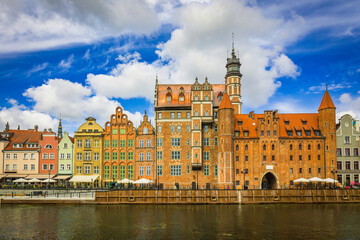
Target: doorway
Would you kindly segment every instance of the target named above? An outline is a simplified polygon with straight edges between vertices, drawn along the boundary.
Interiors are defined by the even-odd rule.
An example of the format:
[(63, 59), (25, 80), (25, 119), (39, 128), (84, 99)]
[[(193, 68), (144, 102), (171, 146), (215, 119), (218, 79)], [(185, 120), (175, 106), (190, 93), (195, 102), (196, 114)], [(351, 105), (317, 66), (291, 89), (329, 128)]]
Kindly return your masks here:
[(276, 189), (277, 187), (277, 180), (274, 174), (270, 172), (269, 172), (265, 174), (262, 179), (261, 184), (261, 189)]

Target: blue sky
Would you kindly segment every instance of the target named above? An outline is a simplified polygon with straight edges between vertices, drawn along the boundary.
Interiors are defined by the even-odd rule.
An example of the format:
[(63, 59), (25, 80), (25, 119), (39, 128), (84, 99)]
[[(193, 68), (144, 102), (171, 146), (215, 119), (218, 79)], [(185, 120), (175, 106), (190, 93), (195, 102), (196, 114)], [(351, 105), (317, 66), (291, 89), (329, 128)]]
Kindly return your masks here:
[(64, 129), (73, 133), (86, 117), (94, 116), (103, 127), (118, 105), (123, 106), (133, 123), (138, 124), (145, 110), (153, 117), (153, 102), (155, 75), (159, 76), (159, 83), (192, 83), (197, 75), (202, 82), (207, 75), (211, 83), (224, 83), (227, 52), (231, 47), (231, 33), (235, 33), (235, 47), (241, 59), (243, 108), (243, 113), (277, 109), (281, 112), (316, 112), (327, 84), (337, 110), (338, 117), (345, 113), (360, 118), (360, 13), (360, 1), (295, 1), (179, 0), (173, 1), (157, 0), (61, 1), (20, 1), (0, 0), (0, 23), (0, 128), (4, 128), (7, 121), (13, 129), (20, 125), (24, 129), (39, 125), (40, 129), (49, 128), (56, 129), (60, 113), (62, 117)]

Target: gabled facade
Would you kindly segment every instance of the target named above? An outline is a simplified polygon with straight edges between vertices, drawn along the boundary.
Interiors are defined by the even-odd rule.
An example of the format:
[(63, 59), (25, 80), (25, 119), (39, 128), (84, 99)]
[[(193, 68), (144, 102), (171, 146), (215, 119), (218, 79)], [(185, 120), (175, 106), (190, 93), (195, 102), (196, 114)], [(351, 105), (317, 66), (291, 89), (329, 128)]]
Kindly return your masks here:
[(354, 122), (355, 122), (351, 115), (346, 114), (339, 119), (339, 124), (336, 132), (337, 148), (337, 170), (338, 180), (341, 184), (345, 186), (349, 186), (352, 182), (359, 183), (359, 177), (360, 173), (359, 166), (360, 158), (359, 154), (360, 142), (360, 132), (356, 130)]
[(58, 144), (59, 140), (56, 136), (56, 133), (49, 131), (45, 130), (42, 134), (41, 138), (39, 142), (40, 151), (39, 162), (39, 173), (42, 174), (48, 174), (53, 175), (57, 174), (58, 158)]
[(73, 173), (73, 169), (74, 149), (73, 138), (69, 137), (68, 132), (64, 132), (64, 135), (60, 141), (58, 145), (58, 175), (72, 175)]
[(135, 178), (138, 179), (145, 178), (150, 180), (155, 181), (155, 135), (154, 128), (148, 118), (145, 111), (142, 122), (136, 131), (136, 151), (135, 158), (136, 156), (135, 168), (136, 166), (135, 174)]
[(105, 123), (105, 129), (103, 139), (103, 167), (102, 176), (105, 186), (108, 186), (110, 182), (115, 182), (121, 179), (126, 178), (134, 180), (135, 160), (135, 144), (136, 130), (131, 121), (129, 121), (127, 115), (123, 113), (123, 109), (117, 106), (115, 114), (111, 114), (110, 121)]

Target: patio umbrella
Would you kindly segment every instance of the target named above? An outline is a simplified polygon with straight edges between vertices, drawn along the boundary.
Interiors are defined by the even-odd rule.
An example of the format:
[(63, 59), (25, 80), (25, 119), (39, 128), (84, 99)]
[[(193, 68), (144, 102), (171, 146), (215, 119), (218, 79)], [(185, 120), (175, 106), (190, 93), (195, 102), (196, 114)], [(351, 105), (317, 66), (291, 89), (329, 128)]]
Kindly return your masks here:
[(54, 183), (57, 181), (53, 179), (48, 179), (50, 178), (46, 179), (40, 182), (45, 183)]
[(310, 178), (309, 181), (312, 182), (325, 182), (325, 180), (317, 177), (312, 177), (314, 178)]
[(42, 181), (36, 178), (33, 178), (27, 181), (33, 183), (38, 183)]
[(134, 181), (126, 178), (120, 180), (118, 180), (117, 183), (120, 184), (125, 184), (134, 183)]
[(12, 182), (16, 183), (23, 183), (28, 182), (28, 180), (21, 178), (19, 179), (17, 179)]
[(327, 178), (323, 180), (327, 183), (335, 183), (333, 182), (338, 183), (338, 180), (336, 180), (331, 178)]
[(155, 182), (154, 181), (147, 179), (144, 178), (140, 179), (134, 182), (136, 184), (147, 184)]
[(292, 182), (297, 183), (307, 183), (310, 181), (304, 178), (300, 178), (295, 180)]

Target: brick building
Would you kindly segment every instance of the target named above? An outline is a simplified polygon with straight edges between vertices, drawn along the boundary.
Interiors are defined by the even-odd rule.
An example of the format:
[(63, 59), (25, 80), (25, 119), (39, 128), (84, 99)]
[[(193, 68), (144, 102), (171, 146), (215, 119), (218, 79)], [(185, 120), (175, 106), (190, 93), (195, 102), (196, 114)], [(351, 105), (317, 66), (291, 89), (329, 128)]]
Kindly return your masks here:
[(44, 130), (44, 131), (39, 142), (40, 151), (39, 162), (39, 173), (42, 174), (49, 174), (50, 172), (50, 176), (54, 176), (58, 171), (58, 144), (60, 140), (60, 139), (56, 137), (56, 133), (55, 133), (51, 131)]
[(325, 178), (332, 177), (332, 172), (336, 167), (335, 107), (327, 90), (324, 95), (317, 113), (297, 114), (280, 114), (276, 111), (266, 111), (262, 114), (242, 114), (240, 60), (236, 57), (233, 49), (231, 57), (227, 59), (225, 80), (225, 84), (209, 84), (207, 77), (202, 85), (196, 77), (194, 84), (159, 84), (156, 79), (155, 94), (156, 156), (157, 175), (156, 182), (161, 188), (248, 188), (263, 189), (292, 187), (294, 179), (315, 177)]
[(103, 147), (103, 170), (102, 175), (105, 186), (108, 186), (110, 182), (115, 182), (121, 179), (126, 178), (134, 180), (135, 150), (135, 144), (136, 130), (132, 122), (128, 119), (127, 115), (123, 113), (123, 109), (117, 106), (115, 114), (111, 114), (110, 121), (105, 123), (105, 129), (103, 137), (104, 146)]

